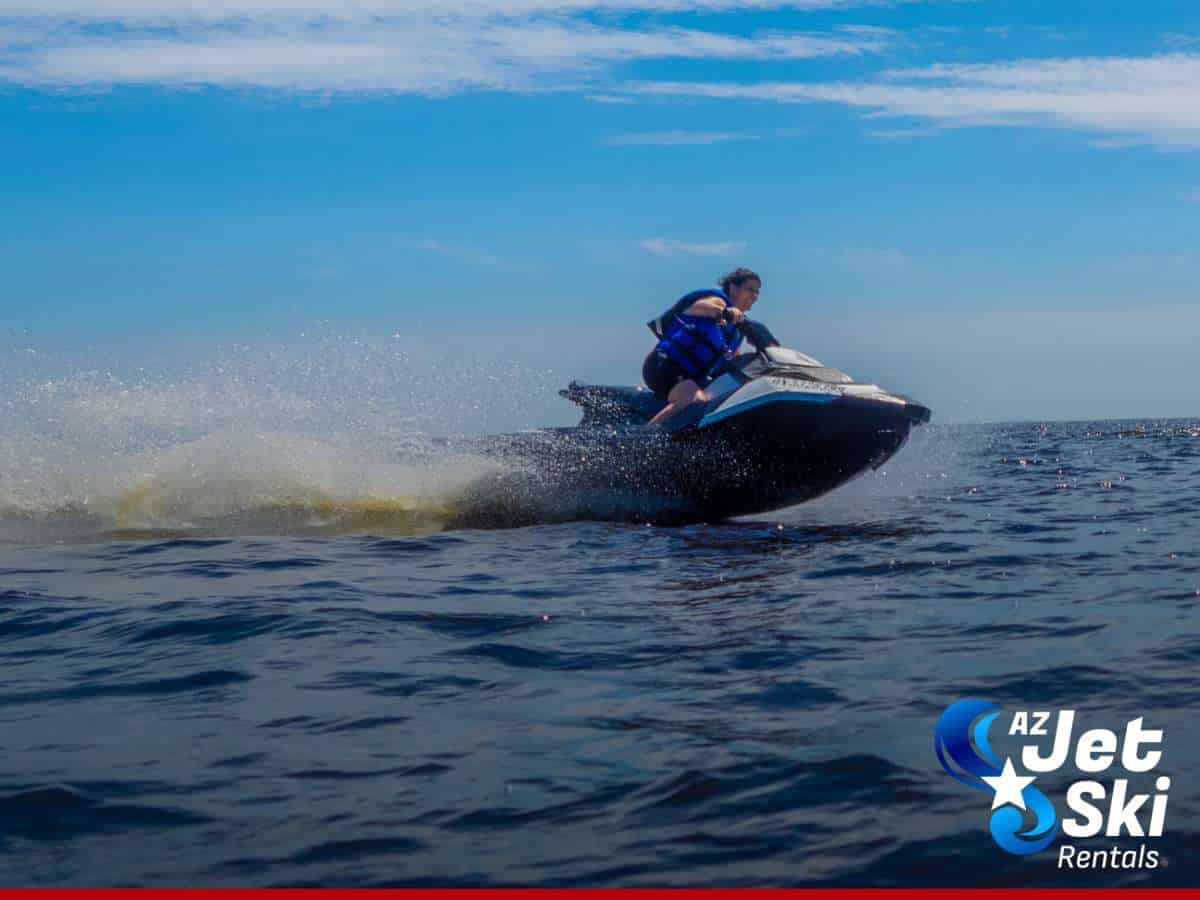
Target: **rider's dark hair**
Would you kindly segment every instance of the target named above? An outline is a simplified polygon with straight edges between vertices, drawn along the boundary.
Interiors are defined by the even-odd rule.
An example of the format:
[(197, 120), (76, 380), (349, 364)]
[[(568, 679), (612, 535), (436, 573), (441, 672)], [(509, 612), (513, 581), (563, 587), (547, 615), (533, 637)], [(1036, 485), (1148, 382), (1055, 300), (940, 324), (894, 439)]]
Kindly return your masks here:
[(747, 268), (739, 268), (719, 278), (718, 283), (722, 290), (728, 293), (731, 287), (739, 287), (749, 281), (757, 281), (761, 287), (762, 279), (758, 274)]

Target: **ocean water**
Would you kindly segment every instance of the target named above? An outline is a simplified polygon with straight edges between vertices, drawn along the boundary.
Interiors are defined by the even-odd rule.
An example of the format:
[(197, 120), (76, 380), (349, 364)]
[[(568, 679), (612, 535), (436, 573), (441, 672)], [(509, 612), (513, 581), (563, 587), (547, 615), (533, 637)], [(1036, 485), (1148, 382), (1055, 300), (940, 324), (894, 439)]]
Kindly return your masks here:
[[(1200, 421), (928, 426), (886, 467), (817, 502), (751, 521), (669, 528), (570, 520), (570, 510), (529, 527), (485, 530), (453, 527), (455, 487), (479, 475), (467, 458), (445, 467), (440, 444), (368, 459), (358, 430), (340, 446), (318, 432), (280, 437), (251, 397), (246, 417), (209, 410), (202, 390), (187, 421), (163, 420), (150, 389), (74, 382), (24, 394), (0, 489), (0, 885), (76, 885), (864, 885), (1197, 884), (1200, 840), (1200, 549)], [(947, 777), (934, 755), (933, 728), (946, 705), (964, 696), (991, 699), (1007, 710), (1075, 709), (1083, 726), (1119, 729), (1136, 716), (1163, 732), (1161, 773), (1172, 778), (1163, 837), (1074, 840), (1079, 847), (1157, 848), (1158, 869), (1061, 872), (1053, 848), (1026, 858), (1002, 853), (987, 834), (989, 798)], [(1064, 775), (1038, 780), (1063, 813)]]

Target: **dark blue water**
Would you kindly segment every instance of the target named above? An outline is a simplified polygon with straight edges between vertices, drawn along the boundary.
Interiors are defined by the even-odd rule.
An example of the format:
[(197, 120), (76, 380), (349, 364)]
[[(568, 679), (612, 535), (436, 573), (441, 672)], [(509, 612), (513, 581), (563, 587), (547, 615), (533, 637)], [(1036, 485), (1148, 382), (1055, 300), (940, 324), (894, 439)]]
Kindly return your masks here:
[[(704, 885), (1175, 884), (1200, 882), (1200, 682), (1200, 426), (1191, 421), (932, 428), (917, 436), (886, 475), (874, 475), (825, 500), (759, 521), (674, 529), (586, 523), (378, 538), (369, 534), (12, 541), (0, 546), (0, 877), (2, 885)], [(1163, 770), (1173, 777), (1161, 868), (1153, 872), (1059, 873), (1052, 850), (1025, 859), (1002, 854), (986, 833), (988, 799), (945, 776), (933, 752), (933, 726), (946, 704), (965, 696), (985, 696), (1010, 709), (1069, 707), (1111, 729), (1138, 715), (1165, 731)]]

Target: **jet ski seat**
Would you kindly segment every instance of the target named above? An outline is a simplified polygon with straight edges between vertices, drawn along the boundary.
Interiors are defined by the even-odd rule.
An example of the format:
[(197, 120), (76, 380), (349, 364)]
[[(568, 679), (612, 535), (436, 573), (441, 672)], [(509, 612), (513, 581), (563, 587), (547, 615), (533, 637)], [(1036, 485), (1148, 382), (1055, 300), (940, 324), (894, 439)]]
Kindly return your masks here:
[(581, 425), (645, 423), (665, 406), (665, 402), (645, 387), (591, 385), (573, 381), (566, 389), (559, 390), (560, 395), (580, 406), (584, 415)]

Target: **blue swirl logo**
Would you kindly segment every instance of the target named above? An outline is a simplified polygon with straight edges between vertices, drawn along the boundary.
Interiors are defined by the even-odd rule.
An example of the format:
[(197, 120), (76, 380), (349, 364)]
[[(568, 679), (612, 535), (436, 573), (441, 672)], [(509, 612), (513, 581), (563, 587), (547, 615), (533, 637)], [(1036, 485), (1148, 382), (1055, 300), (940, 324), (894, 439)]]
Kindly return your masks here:
[[(987, 700), (963, 699), (949, 706), (938, 719), (935, 735), (935, 747), (939, 761), (946, 772), (969, 787), (994, 794), (988, 829), (997, 845), (1011, 854), (1028, 855), (1046, 848), (1058, 834), (1057, 816), (1054, 806), (1042, 792), (1032, 786), (1033, 777), (1017, 775), (1010, 758), (1001, 763), (992, 750), (989, 740), (989, 727), (1001, 714), (1000, 706)], [(1035, 819), (1027, 829), (1026, 819)]]

